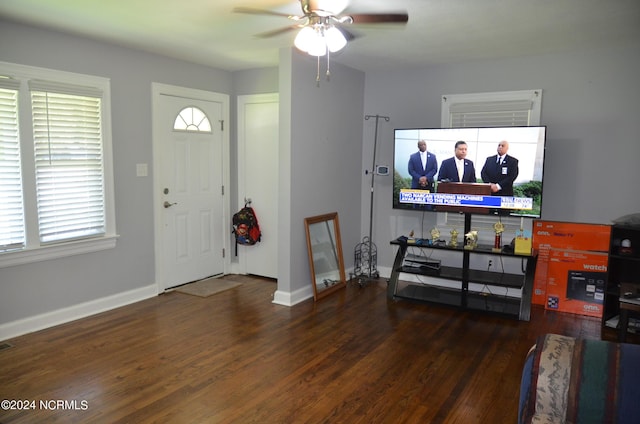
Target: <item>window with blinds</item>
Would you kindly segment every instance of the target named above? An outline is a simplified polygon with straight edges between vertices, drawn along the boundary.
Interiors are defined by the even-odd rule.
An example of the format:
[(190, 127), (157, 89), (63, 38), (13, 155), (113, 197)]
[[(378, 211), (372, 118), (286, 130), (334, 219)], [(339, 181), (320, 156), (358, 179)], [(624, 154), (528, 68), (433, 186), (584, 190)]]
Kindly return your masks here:
[[(101, 121), (101, 98), (96, 95), (79, 95), (56, 92), (45, 84), (30, 84), (32, 105), (35, 167), (37, 194), (39, 233), (40, 240), (44, 243), (79, 237), (102, 235), (105, 231), (103, 163)], [(73, 91), (58, 87), (56, 91)], [(75, 92), (84, 92), (75, 88)]]
[(525, 102), (504, 102), (482, 103), (462, 103), (451, 105), (450, 110), (450, 127), (479, 127), (502, 126), (527, 126), (530, 121), (531, 102), (527, 101)]
[(102, 78), (5, 63), (0, 61), (0, 267), (110, 248), (115, 245), (115, 222), (114, 218), (108, 80)]
[(24, 247), (25, 243), (24, 219), (22, 185), (18, 115), (18, 91), (19, 83), (7, 78), (1, 78), (0, 83), (0, 210), (0, 251), (19, 249)]
[(443, 128), (472, 127), (515, 126), (522, 126), (539, 125), (541, 109), (542, 90), (524, 90), (520, 91), (446, 95), (442, 96), (442, 116), (441, 123)]
[[(542, 93), (542, 89), (499, 92), (443, 95), (441, 105), (441, 124), (443, 128), (521, 126), (535, 126), (540, 124)], [(464, 227), (464, 219), (463, 215), (445, 213), (443, 217), (438, 217), (439, 224), (457, 227)], [(490, 233), (496, 218), (488, 216), (476, 216), (474, 220), (474, 224)], [(522, 224), (520, 218), (502, 217), (502, 221), (507, 227), (520, 228)]]

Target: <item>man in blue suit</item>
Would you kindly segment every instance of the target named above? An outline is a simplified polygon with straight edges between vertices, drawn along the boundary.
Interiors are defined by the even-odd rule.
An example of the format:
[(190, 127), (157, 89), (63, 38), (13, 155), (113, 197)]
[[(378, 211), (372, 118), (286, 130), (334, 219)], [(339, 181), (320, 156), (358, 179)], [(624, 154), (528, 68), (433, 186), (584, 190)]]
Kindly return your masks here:
[(455, 145), (455, 153), (454, 157), (444, 160), (441, 165), (438, 177), (438, 181), (455, 182), (466, 182), (473, 183), (477, 182), (473, 161), (466, 159), (467, 151), (467, 143), (463, 141), (457, 141)]
[(408, 171), (412, 178), (411, 189), (417, 189), (428, 190), (433, 192), (434, 186), (434, 178), (438, 168), (436, 156), (428, 151), (426, 141), (421, 140), (417, 143), (419, 151), (410, 155), (408, 166)]

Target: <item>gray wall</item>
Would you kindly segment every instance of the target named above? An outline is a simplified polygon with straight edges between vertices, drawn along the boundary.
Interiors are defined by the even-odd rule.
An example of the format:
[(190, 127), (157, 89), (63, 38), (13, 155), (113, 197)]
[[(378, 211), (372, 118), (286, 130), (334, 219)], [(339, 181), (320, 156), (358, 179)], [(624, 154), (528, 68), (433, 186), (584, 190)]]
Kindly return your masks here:
[[(640, 41), (632, 44), (558, 54), (496, 61), (484, 61), (419, 69), (366, 73), (365, 112), (390, 116), (391, 122), (381, 125), (378, 147), (378, 164), (393, 164), (393, 129), (401, 127), (439, 127), (441, 117), (440, 96), (447, 94), (536, 89), (543, 89), (541, 124), (547, 126), (547, 140), (542, 218), (548, 220), (610, 224), (612, 220), (623, 215), (640, 212), (640, 166), (640, 143), (638, 127), (639, 114), (637, 105), (640, 98)], [(392, 177), (379, 177), (376, 182), (374, 241), (384, 253), (379, 255), (378, 262), (385, 266), (391, 266), (393, 257), (388, 241), (401, 235), (393, 232), (393, 221), (399, 219), (421, 221), (422, 213), (392, 210)], [(373, 130), (366, 129), (363, 145), (363, 160), (370, 161), (373, 143)], [(363, 185), (362, 221), (364, 229), (368, 222), (369, 201), (365, 196), (369, 189)], [(424, 226), (428, 232), (433, 226), (436, 214), (426, 213)]]
[[(288, 102), (288, 116), (284, 124), (289, 126), (280, 136), (290, 136), (289, 152), (282, 159), (289, 167), (288, 181), (281, 181), (284, 199), (280, 199), (280, 205), (288, 209), (286, 214), (281, 216), (280, 229), (285, 232), (285, 227), (290, 226), (291, 233), (281, 233), (289, 250), (280, 250), (279, 285), (281, 277), (286, 285), (290, 284), (290, 292), (310, 288), (310, 275), (303, 218), (333, 212), (338, 212), (346, 268), (352, 266), (351, 251), (360, 236), (360, 165), (361, 159), (364, 86), (364, 73), (332, 62), (330, 83), (321, 76), (320, 87), (315, 86), (316, 59), (293, 52), (285, 58), (290, 65), (291, 76), (281, 75), (281, 102)], [(289, 265), (283, 264), (282, 259), (290, 257)], [(281, 59), (281, 70), (286, 67)]]

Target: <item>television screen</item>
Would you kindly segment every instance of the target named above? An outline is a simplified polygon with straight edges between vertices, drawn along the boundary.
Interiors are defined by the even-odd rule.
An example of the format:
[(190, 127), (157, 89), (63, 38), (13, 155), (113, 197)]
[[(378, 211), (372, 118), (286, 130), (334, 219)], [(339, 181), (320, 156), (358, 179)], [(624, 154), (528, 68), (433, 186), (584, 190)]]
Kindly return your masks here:
[(495, 213), (539, 218), (541, 214), (546, 127), (542, 126), (526, 127), (437, 128), (394, 129), (394, 159), (393, 208), (423, 211), (455, 211), (475, 213)]

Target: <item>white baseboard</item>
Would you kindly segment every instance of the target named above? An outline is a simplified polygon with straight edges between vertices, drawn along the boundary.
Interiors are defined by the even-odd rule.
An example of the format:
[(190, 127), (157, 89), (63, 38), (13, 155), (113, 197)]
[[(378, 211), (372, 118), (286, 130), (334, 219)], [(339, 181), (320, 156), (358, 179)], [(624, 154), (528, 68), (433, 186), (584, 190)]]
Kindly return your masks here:
[(293, 292), (288, 292), (277, 290), (276, 291), (273, 296), (273, 303), (286, 306), (293, 306), (306, 300), (313, 298), (313, 291), (311, 285), (307, 288), (302, 288), (297, 290)]
[[(313, 296), (313, 289), (310, 284), (309, 287), (301, 288), (291, 293), (286, 291), (276, 290), (273, 296), (273, 303), (286, 306), (293, 306), (314, 297)], [(351, 275), (353, 271), (353, 267), (345, 270), (347, 280)], [(390, 274), (390, 268), (382, 269), (381, 276), (385, 273), (387, 278)]]
[(144, 287), (86, 302), (57, 310), (34, 316), (3, 324), (0, 324), (0, 340), (6, 340), (26, 334), (62, 324), (109, 310), (153, 297), (158, 295), (158, 288), (155, 283)]

